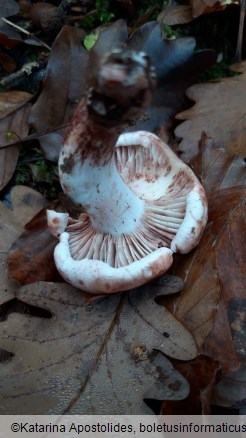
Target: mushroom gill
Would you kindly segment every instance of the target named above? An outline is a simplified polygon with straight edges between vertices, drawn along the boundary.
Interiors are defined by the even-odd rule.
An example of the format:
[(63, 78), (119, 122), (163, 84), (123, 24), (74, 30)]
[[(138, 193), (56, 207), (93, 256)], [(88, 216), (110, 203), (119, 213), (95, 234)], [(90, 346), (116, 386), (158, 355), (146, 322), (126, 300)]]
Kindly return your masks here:
[(48, 212), (48, 224), (52, 233), (61, 239), (55, 250), (55, 260), (57, 268), (65, 280), (84, 290), (93, 293), (111, 293), (136, 287), (164, 273), (171, 265), (173, 252), (186, 253), (197, 245), (207, 220), (207, 203), (204, 190), (190, 168), (186, 165), (155, 135), (144, 131), (121, 134), (126, 122), (142, 113), (149, 104), (154, 86), (154, 74), (147, 56), (143, 52), (118, 51), (109, 55), (102, 65), (87, 97), (82, 99), (66, 133), (59, 161), (60, 180), (64, 191), (82, 211), (78, 218), (70, 218), (67, 213)]

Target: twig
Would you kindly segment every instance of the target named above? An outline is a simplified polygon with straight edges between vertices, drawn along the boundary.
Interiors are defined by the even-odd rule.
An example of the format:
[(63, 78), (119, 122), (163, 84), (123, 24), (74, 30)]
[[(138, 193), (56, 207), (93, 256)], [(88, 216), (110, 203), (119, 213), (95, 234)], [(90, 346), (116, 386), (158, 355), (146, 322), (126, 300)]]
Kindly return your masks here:
[(27, 35), (31, 38), (39, 42), (39, 43), (50, 51), (51, 51), (51, 47), (41, 40), (34, 35), (30, 33), (30, 32), (22, 28), (9, 20), (5, 18), (1, 18), (5, 23), (13, 27), (18, 30), (18, 31), (23, 33)]
[(243, 38), (244, 24), (246, 9), (246, 0), (241, 0), (240, 5), (240, 14), (239, 27), (237, 44), (236, 53), (235, 55), (237, 62), (241, 62), (242, 60), (242, 46)]
[(27, 76), (31, 74), (33, 69), (36, 68), (40, 69), (44, 67), (47, 63), (47, 58), (49, 57), (47, 57), (38, 62), (36, 61), (27, 63), (22, 66), (21, 69), (5, 77), (0, 81), (0, 85), (6, 89), (7, 89), (11, 88), (11, 84), (12, 84), (16, 81), (22, 79), (26, 74)]

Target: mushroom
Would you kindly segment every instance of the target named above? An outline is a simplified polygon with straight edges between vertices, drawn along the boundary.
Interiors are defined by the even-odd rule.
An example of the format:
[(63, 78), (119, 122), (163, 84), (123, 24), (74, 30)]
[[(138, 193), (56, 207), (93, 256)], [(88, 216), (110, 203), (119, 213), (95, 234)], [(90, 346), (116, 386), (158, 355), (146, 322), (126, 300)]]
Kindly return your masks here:
[(193, 249), (198, 243), (207, 221), (207, 202), (204, 189), (189, 167), (181, 161), (162, 140), (152, 133), (141, 131), (121, 134), (127, 123), (142, 114), (150, 103), (155, 84), (155, 75), (148, 56), (144, 53), (125, 50), (111, 52), (103, 62), (88, 94), (82, 98), (66, 132), (59, 160), (59, 172), (62, 188), (79, 210), (78, 218), (72, 218), (67, 214), (48, 210), (47, 214), (49, 230), (60, 240), (55, 249), (54, 257), (57, 268), (64, 279), (76, 287), (93, 294), (113, 293), (134, 288), (152, 280), (166, 272), (172, 264), (173, 253), (186, 253)]

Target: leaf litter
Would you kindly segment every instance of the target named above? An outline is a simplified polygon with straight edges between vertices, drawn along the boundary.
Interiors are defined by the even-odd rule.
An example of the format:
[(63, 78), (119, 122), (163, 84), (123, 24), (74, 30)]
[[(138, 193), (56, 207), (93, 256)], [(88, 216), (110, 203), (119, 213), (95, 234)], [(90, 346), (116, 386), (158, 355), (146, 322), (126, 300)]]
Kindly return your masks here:
[[(154, 287), (147, 285), (129, 293), (116, 295), (88, 302), (85, 295), (65, 283), (56, 283), (39, 282), (19, 288), (16, 297), (27, 304), (26, 314), (12, 313), (1, 323), (2, 349), (14, 355), (4, 365), (1, 375), (1, 414), (11, 413), (25, 414), (29, 413), (44, 414), (54, 413), (85, 414), (121, 414), (125, 411), (129, 414), (149, 414), (152, 410), (143, 402), (143, 398), (160, 399), (184, 398), (188, 392), (187, 382), (172, 366), (164, 354), (184, 360), (190, 360), (196, 356), (196, 345), (190, 333), (164, 308), (155, 302), (160, 292), (156, 292)], [(168, 276), (160, 294), (171, 293), (183, 286), (178, 278)], [(28, 315), (28, 305), (38, 307), (49, 313), (50, 317), (35, 317)]]

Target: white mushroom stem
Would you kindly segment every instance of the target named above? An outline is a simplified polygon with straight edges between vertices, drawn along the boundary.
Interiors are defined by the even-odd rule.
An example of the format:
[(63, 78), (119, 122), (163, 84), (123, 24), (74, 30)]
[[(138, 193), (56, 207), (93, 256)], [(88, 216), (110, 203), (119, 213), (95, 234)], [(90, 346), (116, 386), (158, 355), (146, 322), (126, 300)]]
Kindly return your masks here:
[(54, 254), (55, 261), (59, 271), (64, 279), (76, 287), (85, 291), (96, 293), (112, 293), (118, 291), (123, 291), (140, 286), (161, 275), (168, 270), (172, 263), (172, 251), (167, 248), (161, 248), (139, 260), (134, 262), (127, 266), (116, 269), (101, 261), (97, 260), (84, 259), (79, 261), (72, 258), (70, 253), (69, 242), (69, 234), (65, 232), (61, 234), (59, 244), (56, 246)]
[[(90, 156), (82, 162), (78, 160), (74, 166), (70, 173), (62, 173), (61, 178), (61, 185), (70, 187), (69, 195), (75, 203), (83, 206), (84, 211), (90, 216), (90, 220), (93, 227), (97, 232), (105, 233), (109, 233), (114, 236), (133, 232), (139, 224), (139, 222), (144, 212), (144, 202), (135, 195), (126, 185), (119, 174), (115, 164), (113, 153), (115, 144), (111, 151), (111, 156), (105, 164), (104, 159), (96, 161)], [(98, 148), (98, 156), (101, 156), (100, 145)], [(62, 158), (60, 161), (60, 168), (62, 165)], [(76, 158), (76, 152), (72, 156)], [(71, 149), (70, 145), (67, 146)]]

